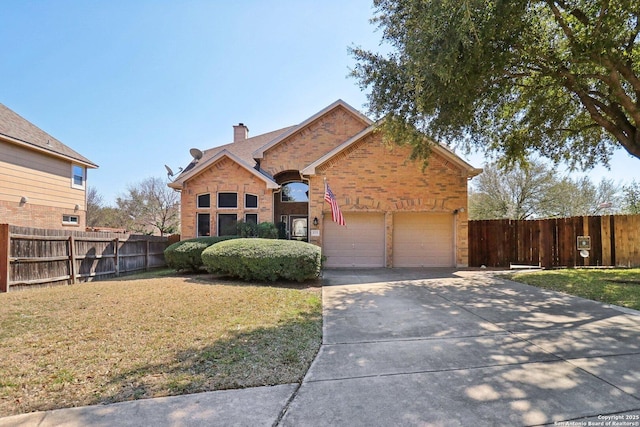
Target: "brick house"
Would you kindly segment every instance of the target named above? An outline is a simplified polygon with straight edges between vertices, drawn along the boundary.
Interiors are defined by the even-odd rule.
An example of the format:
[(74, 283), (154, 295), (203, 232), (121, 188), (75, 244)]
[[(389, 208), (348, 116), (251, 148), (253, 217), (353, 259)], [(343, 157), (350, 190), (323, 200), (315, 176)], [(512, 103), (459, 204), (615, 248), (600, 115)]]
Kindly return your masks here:
[(0, 222), (18, 226), (52, 229), (72, 228), (84, 230), (86, 222), (86, 185), (87, 169), (99, 167), (97, 165), (48, 134), (0, 103)]
[[(466, 266), (468, 262), (467, 203), (467, 181), (481, 172), (441, 145), (435, 145), (427, 167), (423, 170), (422, 162), (409, 160), (410, 148), (384, 144), (372, 121), (344, 102), (339, 100), (299, 124), (250, 138), (246, 127), (242, 123), (234, 127), (234, 142), (204, 151), (195, 150), (194, 161), (169, 185), (181, 193), (182, 237), (187, 238), (203, 235), (220, 235), (233, 233), (232, 226), (237, 220), (282, 223), (289, 237), (321, 245), (328, 267), (443, 267)], [(326, 181), (330, 187), (346, 220), (346, 227), (333, 222), (329, 204), (324, 199)]]

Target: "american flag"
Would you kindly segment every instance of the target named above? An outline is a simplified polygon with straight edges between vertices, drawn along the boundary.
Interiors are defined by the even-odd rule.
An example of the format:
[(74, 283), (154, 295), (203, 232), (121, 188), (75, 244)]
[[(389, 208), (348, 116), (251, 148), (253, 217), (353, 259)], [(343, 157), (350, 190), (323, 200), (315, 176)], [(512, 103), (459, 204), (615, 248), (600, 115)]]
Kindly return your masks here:
[(346, 226), (346, 224), (343, 215), (338, 206), (335, 196), (329, 187), (328, 183), (325, 183), (325, 191), (324, 200), (328, 202), (331, 206), (332, 220), (342, 226)]

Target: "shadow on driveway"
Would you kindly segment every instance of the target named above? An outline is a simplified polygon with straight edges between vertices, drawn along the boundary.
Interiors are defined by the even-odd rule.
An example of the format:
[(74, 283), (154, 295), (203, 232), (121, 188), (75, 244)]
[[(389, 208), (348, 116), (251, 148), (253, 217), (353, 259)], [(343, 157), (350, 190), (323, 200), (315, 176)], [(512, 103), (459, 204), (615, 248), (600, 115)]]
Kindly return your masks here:
[(610, 306), (502, 279), (492, 272), (467, 270), (391, 269), (387, 270), (327, 270), (323, 278), (324, 332), (323, 346), (282, 421), (281, 425), (430, 425), (437, 426), (474, 425), (559, 425), (569, 421), (602, 422), (605, 416), (640, 424), (640, 317), (638, 313), (624, 312)]

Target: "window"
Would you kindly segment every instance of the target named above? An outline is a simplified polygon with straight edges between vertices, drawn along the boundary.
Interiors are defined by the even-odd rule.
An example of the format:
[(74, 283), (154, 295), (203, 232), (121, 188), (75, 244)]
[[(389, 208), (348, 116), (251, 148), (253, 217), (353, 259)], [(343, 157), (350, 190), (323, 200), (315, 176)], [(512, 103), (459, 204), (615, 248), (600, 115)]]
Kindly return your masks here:
[(238, 206), (237, 197), (237, 193), (218, 193), (218, 208), (237, 208)]
[(291, 222), (292, 237), (298, 239), (307, 239), (307, 218), (294, 218)]
[(245, 208), (250, 209), (257, 209), (258, 207), (258, 197), (257, 195), (245, 194)]
[(304, 183), (300, 182), (292, 182), (282, 186), (281, 197), (281, 202), (308, 202), (308, 185)]
[(210, 214), (199, 213), (197, 216), (197, 237), (204, 236), (210, 236)]
[(218, 214), (218, 236), (235, 235), (237, 234), (236, 226), (237, 220), (237, 214)]
[(249, 222), (256, 224), (258, 223), (258, 215), (256, 214), (246, 214), (245, 217), (245, 223), (251, 223)]
[(85, 183), (85, 167), (77, 165), (72, 165), (72, 177), (71, 184), (72, 188), (84, 189)]
[(197, 208), (209, 208), (211, 207), (210, 200), (210, 194), (201, 194), (203, 195), (198, 195), (197, 200)]
[(62, 222), (63, 225), (79, 225), (79, 216), (75, 215), (63, 215)]

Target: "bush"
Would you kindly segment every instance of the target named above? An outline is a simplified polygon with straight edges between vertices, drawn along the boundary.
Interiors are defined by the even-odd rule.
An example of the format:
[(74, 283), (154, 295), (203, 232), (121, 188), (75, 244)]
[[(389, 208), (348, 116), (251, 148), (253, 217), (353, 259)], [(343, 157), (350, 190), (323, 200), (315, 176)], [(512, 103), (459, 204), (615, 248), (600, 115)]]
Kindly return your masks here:
[(245, 222), (241, 220), (237, 222), (235, 226), (236, 234), (241, 237), (256, 237), (260, 238), (273, 239), (278, 238), (278, 230), (275, 224), (269, 222), (265, 222), (258, 224), (251, 222)]
[(203, 265), (201, 255), (203, 250), (212, 245), (221, 241), (237, 238), (237, 236), (223, 236), (221, 237), (200, 237), (177, 242), (167, 247), (164, 252), (165, 260), (169, 268), (179, 271), (187, 271), (198, 272)]
[(236, 234), (239, 236), (244, 238), (249, 237), (257, 237), (258, 233), (257, 228), (258, 230), (258, 226), (255, 222), (250, 222), (238, 221), (236, 224)]
[(268, 222), (262, 222), (257, 227), (257, 235), (259, 238), (270, 239), (278, 239), (278, 229), (274, 223)]
[(202, 260), (208, 271), (212, 273), (220, 273), (245, 280), (268, 281), (274, 281), (280, 279), (302, 281), (318, 277), (320, 273), (321, 263), (321, 251), (319, 247), (305, 242), (284, 240), (252, 238), (250, 239), (239, 239), (223, 242), (207, 248), (202, 252)]

